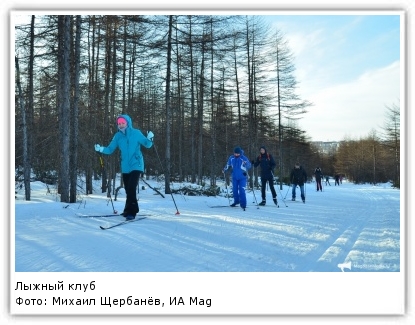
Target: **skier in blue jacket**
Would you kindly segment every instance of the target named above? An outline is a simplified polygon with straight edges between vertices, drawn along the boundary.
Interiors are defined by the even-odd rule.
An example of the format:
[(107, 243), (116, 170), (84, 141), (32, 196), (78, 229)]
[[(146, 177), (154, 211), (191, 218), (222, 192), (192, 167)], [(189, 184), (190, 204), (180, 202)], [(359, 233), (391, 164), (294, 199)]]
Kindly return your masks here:
[(226, 165), (223, 170), (223, 174), (227, 171), (229, 167), (232, 167), (232, 175), (233, 193), (234, 201), (231, 207), (234, 207), (239, 204), (242, 209), (245, 210), (247, 203), (245, 189), (247, 182), (247, 170), (252, 167), (251, 163), (247, 157), (245, 156), (243, 150), (239, 147), (234, 148), (234, 154), (229, 157)]
[(109, 145), (105, 147), (95, 144), (95, 150), (101, 153), (111, 155), (118, 147), (121, 152), (121, 169), (126, 195), (126, 201), (124, 210), (122, 214), (128, 220), (133, 220), (139, 211), (138, 203), (136, 194), (138, 182), (140, 174), (144, 172), (144, 159), (141, 150), (141, 145), (149, 149), (153, 144), (154, 133), (148, 130), (147, 137), (138, 129), (133, 128), (131, 117), (123, 113), (116, 118), (118, 130)]

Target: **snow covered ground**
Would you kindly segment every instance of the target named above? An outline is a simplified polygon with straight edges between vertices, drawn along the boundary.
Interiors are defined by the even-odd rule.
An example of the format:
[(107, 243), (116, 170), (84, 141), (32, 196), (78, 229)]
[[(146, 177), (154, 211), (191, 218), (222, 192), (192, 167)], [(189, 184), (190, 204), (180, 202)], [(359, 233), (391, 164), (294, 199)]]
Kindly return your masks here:
[[(148, 187), (139, 193), (140, 212), (146, 219), (107, 230), (101, 230), (100, 226), (110, 226), (125, 219), (121, 216), (99, 218), (82, 216), (113, 213), (112, 205), (104, 193), (78, 197), (80, 202), (73, 204), (61, 203), (55, 189), (38, 182), (32, 184), (32, 201), (28, 202), (22, 199), (24, 191), (20, 190), (15, 201), (15, 272), (248, 272), (341, 272), (340, 264), (346, 264), (345, 272), (397, 272), (401, 271), (400, 190), (391, 188), (389, 184), (377, 185), (356, 185), (344, 182), (339, 186), (325, 186), (323, 192), (316, 192), (314, 183), (306, 184), (306, 204), (291, 201), (291, 190), (284, 186), (278, 193), (279, 208), (272, 203), (271, 194), (267, 191), (267, 205), (259, 208), (254, 204), (261, 199), (260, 190), (247, 193), (248, 207), (246, 212), (239, 208), (223, 207), (212, 208), (211, 206), (229, 205), (228, 199), (223, 196), (211, 197), (174, 195), (177, 210), (171, 195), (167, 195), (163, 198)], [(115, 209), (122, 213), (125, 200), (124, 191), (120, 190), (117, 201), (113, 201)], [(153, 180), (148, 183), (157, 189), (164, 185)], [(172, 184), (173, 188), (179, 188), (181, 184)]]
[[(112, 203), (99, 189), (99, 183), (95, 183), (96, 195), (80, 196), (76, 204), (61, 203), (55, 189), (38, 182), (32, 183), (32, 202), (23, 201), (23, 190), (19, 190), (15, 200), (15, 216), (11, 218), (11, 278), (10, 297), (12, 314), (19, 315), (297, 315), (401, 315), (404, 311), (404, 239), (401, 191), (384, 184), (376, 186), (351, 184), (343, 181), (341, 186), (325, 186), (323, 192), (316, 192), (314, 183), (306, 184), (306, 203), (291, 200), (291, 189), (285, 185), (281, 191), (277, 188), (279, 208), (272, 203), (271, 194), (267, 192), (268, 205), (259, 207), (254, 203), (261, 199), (259, 190), (247, 192), (248, 206), (246, 210), (230, 207), (225, 188), (220, 196), (212, 197), (201, 196), (167, 195), (163, 198), (147, 187), (139, 193), (140, 214), (147, 218), (102, 231), (100, 227), (114, 225), (124, 220), (122, 216), (106, 217), (87, 217), (92, 215), (113, 213)], [(138, 295), (140, 299), (160, 299), (162, 306), (147, 305), (143, 306), (120, 305), (120, 301), (133, 301)], [(61, 282), (63, 290), (25, 290), (25, 286), (45, 284), (53, 286)], [(122, 212), (126, 194), (120, 189), (117, 201), (113, 201), (114, 209)], [(91, 305), (74, 306), (66, 304), (74, 298), (95, 300)], [(150, 179), (151, 187), (161, 188), (164, 184)], [(171, 188), (177, 189), (185, 184), (174, 183)], [(30, 305), (16, 303), (24, 301)]]

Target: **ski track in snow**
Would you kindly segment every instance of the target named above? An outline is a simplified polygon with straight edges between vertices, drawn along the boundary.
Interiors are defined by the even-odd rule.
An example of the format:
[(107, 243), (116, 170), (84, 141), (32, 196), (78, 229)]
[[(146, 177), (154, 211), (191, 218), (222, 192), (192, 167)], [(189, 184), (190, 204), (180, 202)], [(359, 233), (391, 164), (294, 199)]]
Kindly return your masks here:
[[(176, 210), (170, 194), (164, 199), (149, 189), (140, 192), (140, 213), (148, 215), (146, 219), (106, 230), (100, 230), (99, 225), (107, 226), (125, 220), (120, 216), (105, 218), (80, 218), (76, 214), (111, 214), (112, 206), (103, 195), (92, 195), (84, 198), (86, 205), (70, 204), (67, 208), (55, 198), (44, 196), (33, 202), (16, 201), (15, 218), (15, 259), (16, 271), (74, 272), (83, 271), (98, 272), (119, 271), (226, 272), (230, 271), (253, 272), (302, 272), (339, 271), (338, 264), (350, 260), (354, 271), (400, 271), (400, 191), (383, 186), (356, 185), (344, 183), (340, 186), (323, 187), (324, 192), (316, 192), (313, 184), (306, 184), (306, 203), (290, 201), (291, 192), (285, 185), (282, 191), (277, 189), (279, 208), (268, 198), (266, 206), (257, 208), (252, 192), (247, 192), (248, 208), (244, 211), (237, 207), (210, 208), (206, 205), (229, 205), (228, 199), (223, 197), (187, 197), (174, 195), (180, 214), (175, 215)], [(116, 209), (122, 210), (125, 200), (120, 192), (118, 200), (113, 202)], [(282, 198), (283, 192), (288, 194), (284, 204)], [(260, 198), (260, 191), (256, 189), (255, 196)]]

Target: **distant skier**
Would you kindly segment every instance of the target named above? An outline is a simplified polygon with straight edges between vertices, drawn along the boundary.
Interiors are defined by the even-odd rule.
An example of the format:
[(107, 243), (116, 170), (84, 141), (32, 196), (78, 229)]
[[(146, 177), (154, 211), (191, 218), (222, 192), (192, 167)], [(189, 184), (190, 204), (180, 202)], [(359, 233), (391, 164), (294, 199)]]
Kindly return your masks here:
[(260, 155), (257, 157), (255, 162), (253, 163), (255, 168), (261, 165), (261, 188), (262, 202), (258, 205), (264, 206), (266, 203), (266, 185), (268, 181), (272, 195), (274, 204), (278, 205), (276, 192), (274, 187), (274, 183), (273, 170), (276, 165), (275, 161), (272, 155), (268, 153), (265, 146), (260, 146)]
[(239, 147), (235, 147), (234, 154), (229, 157), (227, 162), (223, 170), (224, 174), (231, 166), (232, 170), (232, 175), (233, 195), (234, 201), (231, 207), (234, 207), (239, 204), (242, 209), (245, 210), (247, 204), (245, 188), (247, 183), (247, 170), (252, 167), (251, 163), (248, 159), (244, 154), (243, 150)]
[(292, 184), (292, 201), (295, 201), (296, 197), (296, 187), (298, 186), (300, 187), (301, 195), (302, 202), (305, 203), (304, 184), (305, 183), (307, 179), (307, 175), (304, 169), (300, 166), (299, 162), (296, 162), (294, 168), (291, 172), (290, 176), (290, 180)]
[(330, 182), (329, 181), (329, 176), (325, 176), (325, 185), (327, 185), (331, 186)]
[(335, 177), (335, 186), (338, 185), (340, 186), (339, 179), (340, 179), (340, 175), (338, 174), (336, 174)]
[(315, 178), (316, 179), (317, 191), (322, 191), (322, 186), (321, 182), (322, 178), (322, 172), (320, 167), (317, 167), (314, 172)]

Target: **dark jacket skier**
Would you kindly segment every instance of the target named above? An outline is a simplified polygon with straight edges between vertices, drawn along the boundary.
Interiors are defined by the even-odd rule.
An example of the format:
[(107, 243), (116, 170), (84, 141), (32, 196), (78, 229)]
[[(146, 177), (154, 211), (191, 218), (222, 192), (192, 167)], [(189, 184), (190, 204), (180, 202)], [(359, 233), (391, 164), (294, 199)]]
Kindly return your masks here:
[(276, 165), (275, 161), (272, 155), (268, 153), (265, 146), (261, 146), (259, 155), (254, 163), (255, 168), (259, 166), (261, 167), (261, 189), (262, 201), (259, 205), (266, 205), (266, 195), (265, 191), (267, 182), (268, 182), (272, 195), (274, 203), (277, 205), (277, 201), (276, 192), (274, 186), (274, 178), (273, 171)]
[(290, 178), (292, 185), (292, 201), (295, 201), (296, 195), (296, 187), (299, 186), (301, 191), (301, 197), (303, 202), (305, 203), (304, 184), (305, 183), (307, 179), (307, 175), (305, 171), (299, 163), (297, 162), (295, 165), (294, 169), (291, 171)]
[(320, 167), (317, 167), (314, 172), (315, 178), (316, 179), (317, 191), (322, 191), (322, 184), (321, 182), (323, 175)]

